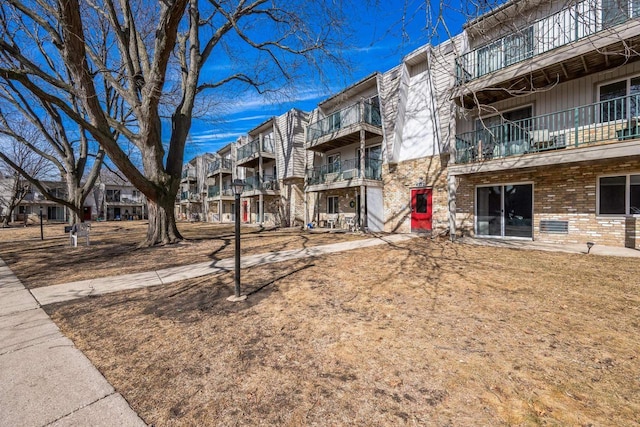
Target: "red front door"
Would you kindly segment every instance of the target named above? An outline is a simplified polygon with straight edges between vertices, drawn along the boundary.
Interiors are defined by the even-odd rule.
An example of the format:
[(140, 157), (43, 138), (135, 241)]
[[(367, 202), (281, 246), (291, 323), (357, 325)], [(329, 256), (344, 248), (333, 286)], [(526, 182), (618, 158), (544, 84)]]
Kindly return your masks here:
[(411, 189), (411, 232), (424, 232), (432, 230), (432, 189)]
[(246, 223), (247, 221), (248, 223), (248, 203), (247, 201), (243, 201), (243, 205), (242, 213), (243, 213), (242, 217), (242, 221)]

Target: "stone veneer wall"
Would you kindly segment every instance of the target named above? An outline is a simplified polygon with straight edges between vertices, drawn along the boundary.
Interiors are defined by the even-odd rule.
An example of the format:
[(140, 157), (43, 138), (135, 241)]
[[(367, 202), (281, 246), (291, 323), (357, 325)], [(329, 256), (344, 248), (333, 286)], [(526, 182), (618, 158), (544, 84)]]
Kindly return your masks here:
[[(337, 196), (339, 199), (339, 218), (342, 219), (346, 213), (349, 216), (357, 215), (356, 208), (357, 193), (359, 192), (360, 187), (351, 187), (351, 188), (327, 190), (320, 192), (308, 194), (308, 200), (309, 204), (308, 208), (310, 217), (308, 221), (316, 222), (318, 218), (315, 214), (318, 213), (320, 221), (325, 221), (327, 218), (327, 197)], [(350, 207), (351, 202), (354, 202), (354, 207)]]
[[(534, 240), (552, 243), (584, 243), (589, 240), (602, 245), (624, 246), (635, 239), (634, 245), (636, 249), (640, 249), (639, 218), (620, 216), (597, 216), (597, 178), (602, 175), (640, 173), (640, 158), (634, 158), (612, 160), (566, 165), (558, 165), (519, 170), (495, 172), (457, 177), (456, 216), (464, 235), (473, 235), (474, 195), (476, 185), (528, 182), (533, 183), (534, 199)], [(540, 233), (540, 220), (565, 220), (569, 222), (569, 234)]]
[(432, 202), (433, 208), (432, 225), (434, 234), (445, 231), (448, 227), (448, 203), (446, 162), (448, 161), (448, 156), (432, 156), (401, 162), (395, 165), (383, 164), (384, 204), (385, 232), (407, 233), (411, 232), (411, 208), (410, 203), (411, 189), (415, 187), (420, 178), (424, 180), (426, 188), (432, 188)]

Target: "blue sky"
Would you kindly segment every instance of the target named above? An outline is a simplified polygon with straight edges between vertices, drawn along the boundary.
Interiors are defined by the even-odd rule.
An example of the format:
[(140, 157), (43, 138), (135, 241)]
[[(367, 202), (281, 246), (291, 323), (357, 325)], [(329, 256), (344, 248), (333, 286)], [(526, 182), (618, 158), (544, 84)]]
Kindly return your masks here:
[(451, 34), (460, 33), (465, 17), (458, 0), (444, 3), (443, 20), (437, 20), (439, 4), (430, 9), (430, 2), (423, 0), (407, 0), (403, 2), (382, 2), (378, 4), (369, 0), (353, 0), (354, 7), (359, 10), (350, 11), (353, 28), (357, 29), (355, 39), (346, 41), (353, 47), (344, 52), (354, 70), (349, 75), (327, 72), (328, 81), (323, 85), (316, 85), (312, 82), (303, 82), (297, 85), (293, 92), (285, 96), (265, 97), (251, 91), (244, 91), (234, 97), (234, 102), (228, 105), (215, 117), (194, 119), (185, 154), (185, 161), (206, 152), (214, 152), (243, 135), (270, 117), (277, 116), (295, 107), (310, 112), (318, 103), (351, 84), (376, 71), (384, 72), (399, 64), (403, 56), (427, 43), (435, 44), (447, 38), (447, 31)]

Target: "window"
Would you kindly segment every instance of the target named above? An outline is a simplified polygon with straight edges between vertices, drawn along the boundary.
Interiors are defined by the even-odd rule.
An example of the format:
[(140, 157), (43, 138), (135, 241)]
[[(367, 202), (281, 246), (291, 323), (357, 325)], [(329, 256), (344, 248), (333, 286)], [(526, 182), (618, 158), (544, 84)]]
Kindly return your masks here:
[(598, 214), (605, 215), (617, 215), (640, 214), (640, 174), (603, 177), (599, 179), (598, 189), (599, 191)]
[(329, 117), (329, 131), (333, 131), (338, 130), (341, 128), (341, 112), (339, 111), (335, 113), (334, 113), (330, 116)]
[(341, 172), (340, 171), (340, 153), (336, 153), (338, 154), (328, 155), (327, 158), (327, 173)]
[(521, 61), (532, 56), (533, 54), (533, 26), (531, 26), (518, 33), (505, 37), (504, 42), (504, 46), (505, 66), (507, 66)]
[[(602, 0), (602, 20), (603, 28), (609, 28), (624, 22), (630, 17), (629, 8), (630, 4), (629, 0)], [(632, 1), (634, 10), (633, 13), (634, 17), (638, 15), (636, 10), (637, 4), (636, 0)]]
[(120, 202), (120, 190), (106, 190), (106, 202)]
[(638, 114), (638, 107), (640, 103), (640, 77), (634, 77), (628, 79), (600, 86), (599, 91), (599, 100), (601, 103), (601, 122), (606, 122), (616, 120), (625, 119), (629, 117), (636, 117)]
[(339, 212), (339, 198), (336, 196), (330, 196), (328, 197), (327, 198), (327, 214), (338, 214)]

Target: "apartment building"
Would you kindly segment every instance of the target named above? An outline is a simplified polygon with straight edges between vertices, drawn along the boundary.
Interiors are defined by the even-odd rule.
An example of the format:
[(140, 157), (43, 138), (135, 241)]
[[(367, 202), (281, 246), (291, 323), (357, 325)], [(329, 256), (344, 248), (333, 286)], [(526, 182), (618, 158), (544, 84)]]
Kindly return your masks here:
[(458, 108), (454, 155), (448, 170), (452, 189), (451, 209), (458, 232), (482, 237), (519, 238), (558, 243), (591, 243), (640, 248), (638, 217), (640, 213), (640, 125), (637, 120), (640, 91), (640, 63), (637, 55), (640, 39), (640, 10), (634, 1), (589, 0), (576, 2), (552, 1), (512, 1), (466, 24), (462, 36), (462, 48), (455, 62), (456, 79), (453, 96)]
[(306, 223), (315, 224), (319, 227), (348, 227), (365, 228), (372, 231), (384, 231), (384, 214), (382, 168), (384, 151), (383, 138), (383, 123), (381, 112), (380, 88), (382, 77), (378, 72), (365, 78), (319, 104), (310, 117), (306, 135), (307, 165), (305, 186), (307, 213)]
[(303, 194), (304, 172), (304, 129), (309, 115), (301, 110), (293, 109), (280, 116), (271, 118), (249, 131), (245, 142), (237, 147), (236, 167), (244, 169), (239, 171), (239, 175), (244, 175), (245, 186), (241, 201), (241, 221), (247, 223), (284, 226), (302, 225), (304, 204)]
[(207, 195), (208, 189), (207, 182), (208, 164), (215, 159), (214, 154), (206, 153), (192, 159), (183, 165), (179, 191), (177, 196), (175, 213), (177, 219), (181, 220), (198, 221), (205, 220), (208, 212)]
[[(230, 143), (218, 151), (214, 160), (210, 161), (207, 166), (207, 197), (208, 213), (206, 220), (210, 222), (222, 223), (226, 223), (234, 221), (234, 203), (235, 196), (232, 187), (233, 180), (236, 178), (236, 143)], [(241, 144), (243, 140), (240, 138), (239, 143)]]
[(90, 219), (102, 221), (139, 220), (148, 218), (147, 204), (145, 196), (128, 181), (114, 174), (102, 171), (99, 178), (94, 186), (93, 193), (88, 196), (85, 204), (91, 207), (92, 211), (95, 212)]
[[(44, 221), (55, 222), (68, 222), (70, 213), (67, 207), (47, 199), (39, 190), (31, 185), (28, 185), (25, 189), (26, 193), (19, 205), (14, 213), (14, 220), (18, 222), (26, 222), (38, 218), (41, 212)], [(54, 196), (61, 199), (67, 199), (67, 190), (65, 181), (42, 181), (43, 186)], [(86, 203), (83, 209), (83, 220), (91, 220), (96, 211), (90, 204)]]

